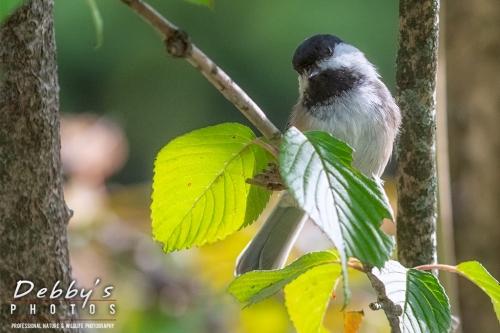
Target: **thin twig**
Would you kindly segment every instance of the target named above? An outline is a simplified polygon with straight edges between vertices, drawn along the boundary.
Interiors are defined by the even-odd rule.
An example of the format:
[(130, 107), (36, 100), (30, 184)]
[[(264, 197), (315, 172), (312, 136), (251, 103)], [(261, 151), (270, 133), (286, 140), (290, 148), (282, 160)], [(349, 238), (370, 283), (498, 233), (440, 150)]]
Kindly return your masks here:
[(279, 157), (279, 151), (274, 146), (270, 145), (262, 140), (258, 138), (254, 140), (254, 143), (257, 144), (262, 147), (268, 151), (272, 154), (277, 158)]
[[(347, 262), (347, 266), (350, 268), (354, 269), (363, 273), (366, 273), (365, 269), (354, 262), (352, 262), (352, 258)], [(342, 263), (342, 261), (340, 260), (335, 260), (337, 261), (333, 261), (333, 263), (341, 265)], [(358, 260), (357, 262), (359, 262)]]
[(351, 262), (347, 262), (347, 266), (350, 268), (354, 269), (363, 273), (366, 273), (365, 269), (362, 267), (356, 264)]
[(391, 329), (391, 333), (401, 333), (400, 324), (400, 317), (403, 311), (400, 305), (394, 303), (387, 295), (386, 289), (384, 283), (378, 279), (379, 278), (372, 273), (373, 266), (365, 263), (364, 262), (363, 266), (372, 286), (376, 293), (377, 297), (377, 302), (370, 304), (370, 307), (373, 311), (383, 309), (389, 322)]
[(120, 0), (135, 11), (140, 16), (157, 30), (164, 38), (168, 53), (175, 57), (183, 58), (200, 71), (229, 101), (233, 103), (262, 134), (269, 139), (275, 147), (279, 147), (282, 135), (278, 128), (272, 123), (254, 101), (221, 69), (200, 50), (195, 45), (191, 43), (187, 34), (171, 23), (149, 5), (139, 0)]
[(455, 266), (440, 264), (428, 264), (426, 265), (422, 265), (414, 267), (414, 269), (423, 270), (423, 271), (434, 270), (443, 270), (451, 272), (460, 274), (460, 273)]

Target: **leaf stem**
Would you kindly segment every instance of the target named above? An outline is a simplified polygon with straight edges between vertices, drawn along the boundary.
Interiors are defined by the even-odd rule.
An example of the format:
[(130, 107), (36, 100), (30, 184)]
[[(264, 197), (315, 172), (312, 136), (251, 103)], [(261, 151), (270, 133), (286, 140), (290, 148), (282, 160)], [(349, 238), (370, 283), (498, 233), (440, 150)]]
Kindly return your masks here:
[(423, 270), (425, 271), (430, 270), (435, 270), (435, 269), (439, 270), (443, 270), (451, 272), (460, 274), (460, 273), (455, 266), (440, 264), (425, 264), (427, 265), (422, 265), (414, 267), (414, 269)]
[(276, 157), (277, 160), (279, 157), (279, 151), (274, 146), (270, 145), (259, 138), (256, 139), (252, 142), (262, 147), (268, 151)]
[(219, 67), (189, 40), (189, 36), (166, 19), (148, 4), (140, 0), (120, 0), (125, 4), (131, 8), (163, 36), (168, 53), (177, 58), (183, 58), (196, 68), (232, 103), (240, 110), (243, 114), (264, 136), (268, 138), (275, 147), (279, 147), (281, 140), (282, 134), (278, 128), (269, 120), (265, 114), (251, 98)]
[(92, 18), (96, 32), (96, 43), (95, 48), (98, 49), (102, 46), (103, 42), (103, 23), (101, 15), (98, 7), (95, 1), (96, 0), (86, 0), (90, 8)]
[[(365, 269), (362, 267), (352, 262), (347, 262), (347, 266), (350, 268), (357, 270), (363, 273), (366, 273)], [(333, 263), (338, 264), (342, 264), (341, 260), (335, 260), (337, 261), (333, 261)]]
[(367, 273), (366, 272), (363, 267), (359, 266), (356, 264), (348, 262), (347, 265), (348, 267), (359, 271), (363, 273)]

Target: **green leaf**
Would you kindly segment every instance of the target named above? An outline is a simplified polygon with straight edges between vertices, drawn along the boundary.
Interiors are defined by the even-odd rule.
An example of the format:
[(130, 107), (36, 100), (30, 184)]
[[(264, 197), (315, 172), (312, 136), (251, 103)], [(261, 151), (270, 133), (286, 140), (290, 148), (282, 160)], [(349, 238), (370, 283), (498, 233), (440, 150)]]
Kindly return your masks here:
[(348, 145), (324, 132), (308, 132), (302, 133), (292, 126), (285, 134), (280, 150), (280, 171), (287, 185), (299, 204), (334, 243), (339, 252), (342, 262), (344, 282), (345, 304), (349, 302), (349, 293), (346, 264), (349, 255), (355, 257), (362, 261), (381, 268), (385, 261), (389, 259), (394, 247), (394, 240), (380, 229), (383, 218), (393, 218), (390, 206), (382, 189), (374, 180), (364, 176), (351, 166), (352, 156), (352, 150)]
[(460, 263), (456, 268), (461, 274), (470, 280), (483, 290), (491, 299), (497, 318), (500, 323), (500, 285), (498, 281), (478, 262), (474, 261)]
[(270, 197), (271, 192), (245, 183), (246, 179), (265, 168), (270, 161), (274, 161), (274, 157), (263, 148), (255, 143), (257, 139), (252, 131), (243, 125), (231, 123), (204, 128), (174, 139), (159, 152), (155, 162), (151, 214), (154, 239), (163, 242), (165, 252), (197, 246), (224, 238), (254, 221), (261, 213)]
[(290, 283), (284, 288), (285, 296), (285, 302), (291, 319), (298, 333), (329, 333), (322, 323), (330, 299), (331, 299), (336, 279), (341, 273), (340, 265), (320, 265), (309, 270)]
[(18, 6), (22, 4), (24, 0), (1, 0), (0, 3), (0, 23), (3, 23), (12, 13)]
[(96, 43), (95, 48), (99, 48), (102, 46), (103, 40), (103, 23), (101, 15), (95, 0), (87, 0), (87, 2), (91, 10), (91, 13), (94, 25), (96, 32)]
[(400, 321), (400, 328), (402, 333), (448, 333), (451, 329), (451, 313), (449, 301), (442, 287), (434, 276), (429, 273), (414, 269), (407, 269), (399, 263), (395, 261), (388, 261), (385, 266), (381, 269), (374, 268), (372, 272), (380, 281), (384, 283), (387, 297), (396, 304), (401, 306), (403, 312)]
[(214, 1), (212, 0), (186, 0), (186, 1), (199, 5), (206, 6), (213, 9), (214, 7)]
[[(321, 252), (315, 252), (304, 255), (289, 265), (282, 269), (265, 271), (254, 271), (241, 275), (232, 282), (228, 288), (228, 292), (232, 293), (240, 302), (248, 302), (246, 306), (252, 305), (271, 296), (292, 281), (312, 268), (322, 265), (334, 263), (340, 259), (335, 252), (325, 251)], [(330, 280), (335, 281), (333, 275)], [(339, 265), (333, 265), (338, 269)]]

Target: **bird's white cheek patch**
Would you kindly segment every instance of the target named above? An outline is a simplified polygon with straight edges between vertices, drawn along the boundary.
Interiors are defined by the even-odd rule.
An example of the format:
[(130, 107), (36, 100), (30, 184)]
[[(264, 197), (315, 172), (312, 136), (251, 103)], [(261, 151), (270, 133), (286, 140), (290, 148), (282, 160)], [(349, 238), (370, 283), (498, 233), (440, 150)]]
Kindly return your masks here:
[(305, 77), (301, 75), (300, 74), (298, 78), (299, 88), (299, 95), (302, 96), (303, 96), (304, 92), (307, 90), (308, 86), (308, 79)]

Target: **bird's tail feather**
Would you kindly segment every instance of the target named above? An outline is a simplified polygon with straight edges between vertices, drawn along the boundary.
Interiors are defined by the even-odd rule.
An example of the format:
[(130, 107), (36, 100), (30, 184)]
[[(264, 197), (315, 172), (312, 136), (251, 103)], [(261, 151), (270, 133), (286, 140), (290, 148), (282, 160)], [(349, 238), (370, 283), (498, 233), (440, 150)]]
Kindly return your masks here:
[(237, 276), (253, 270), (263, 270), (278, 269), (283, 267), (294, 242), (308, 217), (306, 213), (298, 207), (296, 201), (288, 191), (284, 191), (281, 196), (277, 204), (257, 234), (241, 253), (236, 261), (235, 274)]

